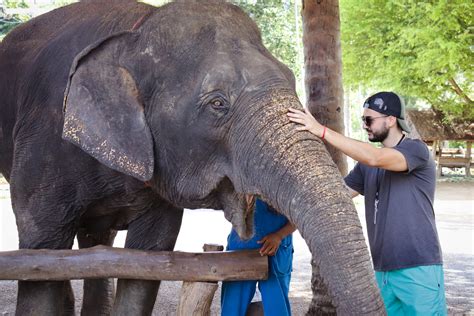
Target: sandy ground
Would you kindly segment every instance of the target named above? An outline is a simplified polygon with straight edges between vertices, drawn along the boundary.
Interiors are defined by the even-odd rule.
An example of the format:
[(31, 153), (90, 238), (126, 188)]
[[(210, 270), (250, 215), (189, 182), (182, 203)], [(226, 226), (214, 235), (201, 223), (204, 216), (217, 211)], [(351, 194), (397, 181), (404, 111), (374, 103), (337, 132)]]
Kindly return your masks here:
[[(443, 182), (438, 184), (435, 205), (435, 210), (439, 234), (443, 250), (447, 301), (450, 315), (474, 315), (474, 201), (474, 181), (453, 183)], [(204, 243), (215, 243), (224, 244), (231, 225), (224, 219), (222, 212), (207, 210), (186, 210), (183, 221), (183, 225), (177, 243), (176, 250), (198, 252)], [(290, 291), (290, 298), (293, 315), (304, 315), (311, 299), (310, 280), (311, 275), (310, 258), (310, 253), (304, 241), (299, 234), (295, 233), (294, 241), (295, 247), (294, 266)], [(8, 194), (8, 185), (0, 186), (0, 250), (14, 250), (17, 246), (17, 237)], [(153, 315), (175, 315), (178, 301), (181, 282), (162, 282)], [(13, 315), (15, 310), (16, 290), (16, 281), (0, 281), (0, 315)], [(79, 313), (82, 294), (82, 281), (72, 281), (76, 297), (77, 310)], [(219, 301), (220, 289), (216, 293), (212, 306), (211, 315), (219, 315), (220, 311)], [(364, 223), (362, 199), (358, 198), (354, 202)], [(125, 234), (120, 233), (116, 241), (116, 246), (122, 246)]]

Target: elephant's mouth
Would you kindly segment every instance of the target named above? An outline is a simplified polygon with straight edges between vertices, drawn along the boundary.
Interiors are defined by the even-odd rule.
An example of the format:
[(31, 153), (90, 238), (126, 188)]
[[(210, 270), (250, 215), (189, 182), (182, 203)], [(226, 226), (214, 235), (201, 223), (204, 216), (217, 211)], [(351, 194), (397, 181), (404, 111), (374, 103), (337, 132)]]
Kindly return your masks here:
[(219, 186), (218, 194), (218, 198), (224, 213), (225, 218), (232, 223), (233, 228), (237, 233), (241, 239), (246, 240), (251, 238), (254, 235), (253, 224), (254, 207), (255, 201), (255, 196), (236, 192), (231, 182), (228, 178), (225, 178)]
[[(232, 223), (232, 227), (238, 234), (241, 239), (245, 240), (250, 238), (254, 235), (253, 226), (253, 219), (255, 199), (255, 195), (237, 192), (232, 181), (227, 176), (223, 176), (218, 182), (217, 186), (209, 193), (200, 191), (198, 195), (191, 196), (185, 199), (178, 200), (172, 199), (179, 195), (164, 195), (175, 204), (185, 208), (210, 208), (224, 211), (224, 215), (227, 220)], [(163, 192), (159, 191), (159, 193), (169, 193), (163, 190)]]
[[(232, 224), (233, 228), (237, 233), (242, 240), (247, 240), (251, 238), (254, 234), (253, 227), (253, 210), (251, 215), (250, 213), (243, 214), (238, 214), (239, 210), (234, 210), (224, 209), (224, 213), (227, 220), (229, 220)], [(229, 214), (230, 212), (230, 216), (226, 216)]]

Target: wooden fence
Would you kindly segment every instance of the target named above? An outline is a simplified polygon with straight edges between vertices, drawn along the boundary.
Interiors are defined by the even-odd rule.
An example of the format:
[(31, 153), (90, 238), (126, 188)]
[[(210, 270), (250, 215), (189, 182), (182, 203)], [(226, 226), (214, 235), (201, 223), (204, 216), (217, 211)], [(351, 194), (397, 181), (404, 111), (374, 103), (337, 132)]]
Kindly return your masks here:
[(4, 252), (0, 252), (0, 280), (57, 281), (62, 280), (100, 278), (112, 278), (183, 281), (178, 311), (178, 315), (209, 315), (211, 303), (215, 292), (218, 287), (217, 281), (246, 280), (262, 280), (268, 278), (268, 261), (266, 256), (260, 256), (258, 250), (253, 250), (222, 252), (223, 247), (218, 245), (204, 245), (204, 253), (146, 251), (102, 246), (77, 250), (32, 250), (28, 249)]
[(473, 165), (471, 154), (472, 150), (472, 141), (466, 141), (466, 146), (465, 150), (458, 148), (443, 148), (443, 141), (438, 140), (434, 140), (431, 146), (432, 155), (436, 162), (437, 166), (437, 176), (443, 176), (442, 168), (465, 168), (465, 175), (469, 177), (471, 176), (471, 170), (470, 170)]

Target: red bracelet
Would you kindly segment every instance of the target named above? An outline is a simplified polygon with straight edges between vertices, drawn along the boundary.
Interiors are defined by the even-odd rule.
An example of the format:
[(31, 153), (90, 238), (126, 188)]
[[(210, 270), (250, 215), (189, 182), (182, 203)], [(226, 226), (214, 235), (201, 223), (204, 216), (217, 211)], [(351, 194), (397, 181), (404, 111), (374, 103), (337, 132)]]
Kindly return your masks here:
[(325, 125), (323, 131), (321, 138), (323, 140), (324, 139), (327, 128)]

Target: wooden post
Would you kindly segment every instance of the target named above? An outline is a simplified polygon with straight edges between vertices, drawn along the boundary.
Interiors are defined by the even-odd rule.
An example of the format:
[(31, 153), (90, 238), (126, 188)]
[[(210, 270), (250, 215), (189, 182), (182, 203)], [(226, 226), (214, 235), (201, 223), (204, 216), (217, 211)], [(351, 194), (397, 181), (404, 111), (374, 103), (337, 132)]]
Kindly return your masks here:
[(433, 159), (436, 161), (437, 159), (436, 150), (437, 144), (438, 146), (438, 142), (437, 140), (433, 140), (432, 147), (432, 151), (431, 149)]
[[(190, 282), (184, 281), (181, 290), (180, 298), (177, 313), (178, 316), (186, 316), (190, 315), (195, 316), (205, 316), (210, 315), (210, 309), (214, 295), (218, 287), (218, 282)], [(217, 251), (223, 251), (224, 247), (220, 245), (210, 244), (206, 244), (202, 247), (204, 252)]]
[(217, 282), (190, 282), (184, 281), (182, 286), (181, 291), (177, 314), (179, 316), (205, 316), (210, 315), (210, 309), (214, 295), (218, 287)]
[(471, 175), (470, 171), (471, 163), (471, 155), (472, 141), (466, 141), (466, 153), (465, 157), (468, 158), (468, 163), (465, 168), (465, 173), (467, 177), (470, 177)]
[(440, 163), (440, 159), (442, 155), (443, 140), (438, 140), (438, 148), (439, 150), (437, 158), (437, 164), (438, 168), (437, 172), (437, 176), (440, 177), (442, 176), (442, 167)]

